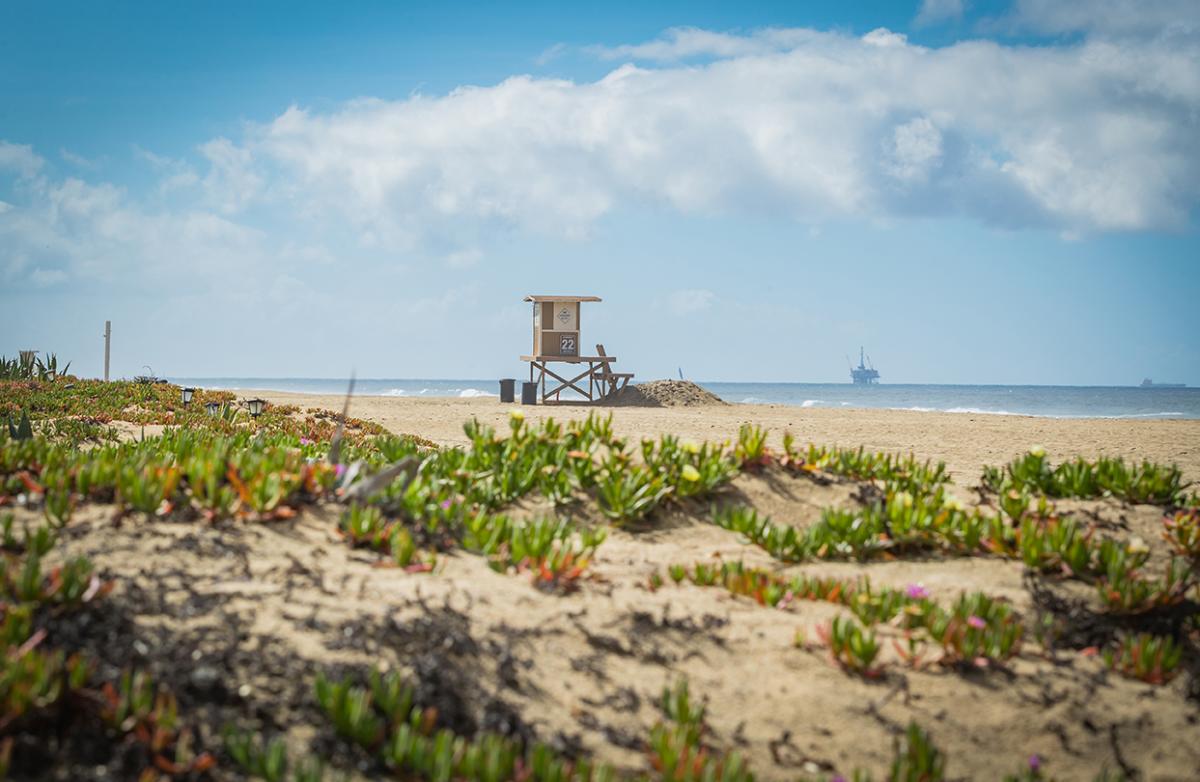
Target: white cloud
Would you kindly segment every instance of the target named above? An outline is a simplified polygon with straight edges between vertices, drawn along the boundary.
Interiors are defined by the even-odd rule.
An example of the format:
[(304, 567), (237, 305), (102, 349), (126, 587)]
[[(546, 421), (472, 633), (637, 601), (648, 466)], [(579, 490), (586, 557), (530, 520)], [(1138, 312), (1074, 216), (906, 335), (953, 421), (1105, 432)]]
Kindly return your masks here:
[(187, 280), (190, 286), (219, 285), (224, 278), (252, 279), (264, 271), (264, 259), (270, 258), (262, 232), (204, 210), (150, 211), (129, 197), (125, 191), (108, 183), (92, 184), (71, 176), (58, 182), (40, 174), (27, 183), (24, 200), (0, 211), (0, 272), (8, 282), (26, 278), (35, 285), (44, 286), (66, 282), (122, 282), (138, 288), (153, 289)]
[(930, 174), (940, 163), (943, 152), (941, 132), (928, 117), (919, 117), (907, 122), (896, 126), (893, 132), (893, 136), (885, 145), (886, 162), (885, 167), (895, 178), (908, 181), (926, 180)]
[(200, 151), (211, 165), (203, 184), (216, 208), (227, 214), (235, 212), (255, 196), (263, 183), (262, 177), (254, 170), (252, 156), (249, 150), (238, 146), (226, 138), (216, 138), (200, 146)]
[(33, 177), (42, 167), (44, 160), (33, 151), (32, 146), (15, 144), (0, 139), (0, 171), (8, 170), (15, 172), (19, 177), (28, 178)]
[(562, 56), (566, 52), (568, 48), (566, 44), (559, 42), (545, 49), (535, 60), (536, 65), (543, 66)]
[[(622, 206), (663, 203), (683, 213), (764, 213), (810, 223), (847, 217), (875, 220), (911, 215), (962, 216), (1009, 227), (1037, 226), (1079, 232), (1173, 228), (1184, 225), (1200, 193), (1200, 150), (1194, 142), (1200, 99), (1200, 47), (1192, 38), (1118, 42), (1107, 38), (1032, 48), (975, 40), (935, 49), (912, 45), (901, 35), (880, 28), (861, 37), (802, 29), (773, 29), (742, 35), (679, 28), (652, 42), (605, 50), (605, 54), (665, 61), (657, 68), (625, 64), (591, 83), (517, 76), (490, 87), (464, 87), (440, 97), (352, 101), (329, 113), (292, 107), (269, 123), (250, 126), (243, 139), (217, 139), (201, 147), (211, 166), (203, 181), (209, 204), (230, 216), (251, 203), (270, 204), (318, 224), (331, 221), (352, 226), (362, 246), (406, 250), (428, 245), (447, 258), (482, 246), (501, 228), (586, 238), (596, 219)], [(670, 61), (697, 56), (710, 58), (702, 65), (673, 66)]]
[(682, 289), (670, 293), (666, 300), (669, 308), (675, 315), (684, 315), (708, 309), (716, 297), (712, 291), (703, 289)]
[(186, 161), (172, 158), (154, 153), (137, 145), (133, 145), (133, 150), (135, 157), (148, 163), (160, 176), (158, 188), (160, 194), (166, 194), (176, 190), (185, 190), (199, 183), (200, 177), (192, 166)]
[(903, 34), (893, 32), (885, 28), (877, 28), (864, 35), (861, 40), (866, 44), (878, 47), (904, 47), (907, 43), (907, 36)]
[(95, 162), (64, 148), (59, 149), (60, 157), (66, 162), (77, 167), (87, 169), (93, 169), (97, 166)]
[(964, 5), (963, 0), (922, 0), (921, 6), (915, 21), (918, 26), (930, 25), (959, 20), (963, 17)]
[[(10, 282), (61, 269), (68, 279), (136, 279), (150, 285), (193, 273), (197, 286), (226, 279), (265, 279), (298, 266), (329, 267), (357, 256), (374, 258), (378, 268), (397, 269), (414, 252), (459, 268), (480, 262), (497, 238), (512, 230), (572, 238), (586, 238), (598, 219), (618, 209), (669, 208), (688, 215), (748, 214), (800, 222), (818, 231), (824, 220), (954, 216), (1015, 228), (1038, 226), (1072, 237), (1105, 230), (1149, 230), (1185, 226), (1200, 200), (1200, 149), (1195, 142), (1200, 105), (1200, 42), (1174, 26), (1159, 35), (1085, 34), (1081, 40), (1030, 47), (975, 40), (939, 48), (920, 47), (883, 28), (860, 37), (805, 29), (771, 29), (742, 34), (676, 28), (655, 41), (603, 50), (604, 56), (632, 59), (593, 83), (517, 75), (491, 87), (462, 87), (442, 96), (355, 100), (327, 112), (292, 106), (270, 122), (249, 125), (240, 137), (211, 139), (197, 146), (199, 163), (134, 149), (160, 178), (141, 198), (109, 183), (54, 176), (30, 146), (0, 141), (0, 173), (16, 177), (0, 208), (0, 276)], [(1027, 2), (1017, 8), (1027, 21), (1058, 30), (1077, 23), (1049, 18), (1054, 7)], [(681, 311), (710, 305), (711, 291), (682, 291), (669, 302)], [(1121, 3), (1099, 4), (1110, 11), (1104, 30), (1142, 29), (1120, 17)]]
[(623, 59), (667, 62), (699, 57), (730, 58), (757, 55), (793, 49), (820, 36), (816, 31), (803, 28), (768, 28), (745, 35), (710, 31), (691, 27), (681, 27), (668, 29), (661, 38), (646, 43), (611, 47), (591, 46), (589, 51), (605, 59)]

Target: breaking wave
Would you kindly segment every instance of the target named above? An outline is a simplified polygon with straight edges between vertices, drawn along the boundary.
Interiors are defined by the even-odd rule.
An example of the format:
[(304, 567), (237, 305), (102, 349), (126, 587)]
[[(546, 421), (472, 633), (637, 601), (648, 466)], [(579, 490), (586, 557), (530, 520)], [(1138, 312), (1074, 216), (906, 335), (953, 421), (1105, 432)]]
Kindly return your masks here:
[(418, 390), (410, 390), (399, 388), (392, 388), (372, 395), (392, 397), (409, 397), (413, 396), (469, 398), (492, 397), (499, 395), (476, 388), (422, 388)]

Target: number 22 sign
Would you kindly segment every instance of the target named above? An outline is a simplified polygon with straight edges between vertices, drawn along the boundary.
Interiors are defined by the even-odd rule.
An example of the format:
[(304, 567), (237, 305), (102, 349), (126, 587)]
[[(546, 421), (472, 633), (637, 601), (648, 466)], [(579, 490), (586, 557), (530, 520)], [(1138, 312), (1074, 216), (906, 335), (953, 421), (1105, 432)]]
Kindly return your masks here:
[(560, 335), (560, 355), (576, 355), (577, 351), (576, 344), (576, 338), (572, 335)]

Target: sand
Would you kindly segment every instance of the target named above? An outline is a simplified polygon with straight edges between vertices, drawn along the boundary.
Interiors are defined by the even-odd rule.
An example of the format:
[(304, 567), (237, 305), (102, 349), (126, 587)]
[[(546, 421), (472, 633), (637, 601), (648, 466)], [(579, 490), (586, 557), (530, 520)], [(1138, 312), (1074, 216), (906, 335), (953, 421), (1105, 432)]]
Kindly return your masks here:
[[(1152, 779), (1193, 779), (1200, 758), (1200, 729), (1194, 670), (1160, 688), (1108, 673), (1098, 657), (1081, 652), (1090, 644), (1089, 590), (1075, 581), (1032, 587), (1020, 562), (978, 557), (781, 566), (758, 548), (708, 522), (708, 501), (672, 506), (633, 528), (612, 530), (578, 592), (562, 596), (533, 589), (527, 574), (497, 574), (479, 557), (461, 551), (444, 556), (434, 573), (416, 574), (381, 565), (380, 555), (351, 548), (335, 533), (340, 507), (326, 503), (285, 522), (208, 524), (131, 518), (117, 524), (111, 508), (87, 507), (65, 530), (70, 555), (87, 554), (117, 586), (97, 625), (79, 628), (82, 641), (109, 676), (130, 664), (149, 668), (177, 691), (205, 746), (220, 744), (219, 728), (230, 721), (286, 737), (293, 750), (332, 754), (343, 768), (364, 761), (330, 740), (313, 703), (310, 684), (316, 673), (392, 666), (420, 678), (422, 703), (436, 704), (445, 723), (467, 733), (482, 728), (549, 742), (563, 751), (593, 754), (629, 773), (645, 769), (643, 738), (661, 715), (655, 703), (663, 687), (686, 676), (694, 693), (708, 701), (711, 745), (743, 753), (762, 780), (867, 769), (880, 778), (890, 761), (893, 740), (912, 719), (923, 725), (947, 754), (949, 779), (995, 779), (1016, 771), (1036, 752), (1057, 780), (1091, 780), (1102, 767)], [(1071, 605), (1060, 649), (1052, 652), (1031, 638), (1006, 670), (955, 671), (934, 665), (913, 669), (901, 663), (891, 645), (899, 631), (881, 625), (888, 674), (868, 682), (840, 671), (816, 642), (818, 628), (840, 612), (831, 604), (799, 601), (781, 611), (717, 589), (671, 585), (649, 589), (650, 576), (671, 565), (719, 558), (795, 573), (870, 577), (874, 583), (899, 587), (920, 582), (943, 604), (974, 588), (1008, 601), (1031, 622), (1048, 604)], [(1178, 462), (1191, 480), (1200, 478), (1200, 421), (1056, 421), (1019, 417), (733, 405), (696, 408), (619, 408), (612, 411), (617, 431), (635, 437), (671, 432), (694, 440), (731, 438), (744, 421), (795, 434), (799, 442), (840, 443), (946, 460), (964, 496), (985, 463), (999, 463), (1037, 443), (1056, 456), (1110, 454)], [(856, 503), (854, 483), (837, 480), (827, 484), (772, 468), (762, 475), (743, 473), (716, 499), (748, 504), (782, 522), (807, 527), (825, 507)], [(491, 400), (364, 398), (354, 400), (352, 414), (447, 445), (463, 443), (462, 422), (471, 417), (503, 427), (511, 406)], [(1106, 501), (1062, 503), (1114, 535), (1143, 537), (1162, 562), (1161, 508)], [(269, 401), (340, 409), (341, 398), (261, 392)], [(584, 416), (588, 407), (525, 407), (527, 418)], [(554, 512), (532, 499), (514, 510), (519, 516)], [(594, 508), (567, 510), (595, 521)]]
[[(1189, 480), (1200, 482), (1200, 420), (1059, 419), (1019, 416), (856, 409), (801, 408), (796, 406), (735, 404), (697, 407), (593, 407), (569, 405), (522, 407), (530, 421), (552, 416), (558, 419), (584, 417), (594, 410), (613, 415), (615, 429), (628, 437), (652, 437), (667, 432), (698, 441), (735, 439), (742, 423), (754, 423), (769, 429), (775, 447), (784, 431), (791, 431), (799, 443), (835, 444), (915, 454), (922, 458), (945, 461), (957, 484), (964, 487), (977, 483), (984, 464), (1000, 465), (1035, 445), (1042, 445), (1054, 460), (1080, 455), (1103, 455), (1177, 463)], [(354, 398), (350, 414), (377, 422), (395, 432), (419, 434), (445, 446), (465, 444), (462, 423), (472, 417), (502, 428), (513, 405), (500, 403), (497, 398), (427, 399), (365, 396)], [(341, 410), (343, 398), (331, 395), (313, 395), (264, 391), (244, 391), (242, 396), (260, 395), (268, 401)]]

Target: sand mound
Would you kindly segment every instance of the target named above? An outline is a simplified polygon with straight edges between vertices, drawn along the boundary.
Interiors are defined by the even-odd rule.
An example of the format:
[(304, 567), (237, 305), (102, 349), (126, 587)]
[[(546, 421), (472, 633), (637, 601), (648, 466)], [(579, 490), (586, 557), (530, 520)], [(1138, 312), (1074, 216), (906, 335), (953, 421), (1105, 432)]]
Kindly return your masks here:
[(605, 400), (604, 404), (618, 406), (664, 407), (690, 407), (728, 404), (715, 395), (690, 381), (664, 379), (628, 386), (609, 399)]

